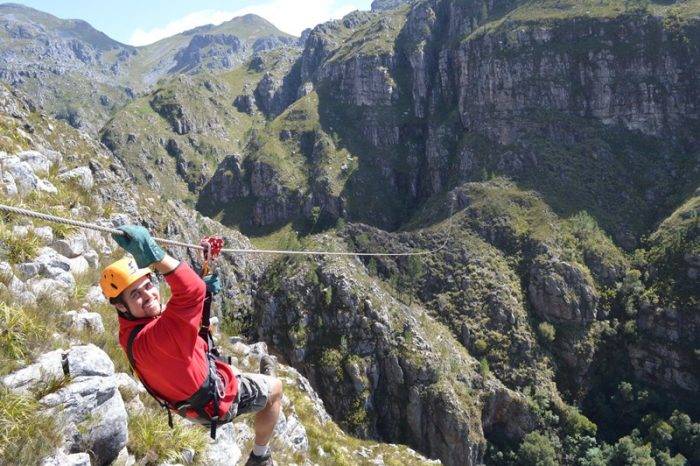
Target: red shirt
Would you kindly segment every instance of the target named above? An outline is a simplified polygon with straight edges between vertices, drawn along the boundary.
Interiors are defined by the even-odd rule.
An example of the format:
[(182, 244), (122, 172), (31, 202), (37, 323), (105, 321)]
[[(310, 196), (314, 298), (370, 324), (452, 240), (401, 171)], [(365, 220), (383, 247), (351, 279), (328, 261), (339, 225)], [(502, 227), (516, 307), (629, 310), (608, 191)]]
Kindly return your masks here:
[[(119, 335), (119, 343), (126, 353), (129, 336), (133, 328), (141, 324), (146, 324), (136, 337), (132, 349), (137, 372), (150, 388), (167, 401), (174, 403), (186, 400), (197, 391), (208, 374), (207, 343), (198, 335), (207, 285), (186, 263), (181, 262), (175, 270), (165, 275), (165, 279), (172, 291), (172, 295), (160, 317), (129, 320), (119, 317), (120, 330)], [(220, 402), (220, 417), (226, 414), (237, 395), (237, 380), (230, 366), (217, 360), (216, 364), (218, 374), (225, 385), (225, 393)], [(211, 415), (213, 408), (210, 404), (206, 410)]]

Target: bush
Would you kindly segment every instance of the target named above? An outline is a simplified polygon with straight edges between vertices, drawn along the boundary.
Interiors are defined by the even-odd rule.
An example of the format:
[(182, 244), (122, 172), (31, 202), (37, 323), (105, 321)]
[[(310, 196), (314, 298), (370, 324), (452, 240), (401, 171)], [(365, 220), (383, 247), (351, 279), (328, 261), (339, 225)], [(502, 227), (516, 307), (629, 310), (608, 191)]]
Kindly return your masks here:
[(525, 436), (518, 451), (518, 464), (526, 466), (556, 466), (559, 464), (554, 446), (549, 438), (537, 432), (531, 432)]
[(0, 240), (2, 243), (3, 254), (9, 263), (18, 264), (30, 260), (34, 258), (40, 245), (40, 239), (31, 231), (23, 238), (18, 238), (8, 230), (3, 230), (0, 234)]
[(474, 348), (478, 354), (484, 354), (487, 352), (488, 348), (488, 344), (486, 340), (482, 339), (477, 339), (474, 343)]
[(548, 343), (552, 343), (556, 337), (556, 332), (555, 327), (551, 324), (547, 322), (543, 322), (538, 325), (538, 331), (543, 340)]

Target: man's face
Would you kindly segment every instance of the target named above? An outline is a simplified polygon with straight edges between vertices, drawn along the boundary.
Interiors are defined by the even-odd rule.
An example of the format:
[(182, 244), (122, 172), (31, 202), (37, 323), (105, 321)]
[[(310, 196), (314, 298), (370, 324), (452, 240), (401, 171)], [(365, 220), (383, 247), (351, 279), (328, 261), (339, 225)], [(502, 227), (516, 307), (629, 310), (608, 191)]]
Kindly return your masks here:
[(150, 277), (147, 275), (140, 278), (135, 282), (123, 291), (122, 296), (123, 301), (127, 304), (128, 309), (135, 318), (156, 317), (160, 315), (162, 311), (162, 306), (160, 300), (160, 296), (158, 288), (151, 282)]

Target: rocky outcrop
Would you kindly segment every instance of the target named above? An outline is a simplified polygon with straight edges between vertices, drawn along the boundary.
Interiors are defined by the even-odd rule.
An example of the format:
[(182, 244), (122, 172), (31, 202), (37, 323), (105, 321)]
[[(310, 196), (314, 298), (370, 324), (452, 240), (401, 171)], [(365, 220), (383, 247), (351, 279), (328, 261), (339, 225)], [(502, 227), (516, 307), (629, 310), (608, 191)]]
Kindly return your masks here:
[[(473, 372), (475, 362), (455, 344), (451, 336), (421, 310), (402, 305), (372, 282), (356, 275), (363, 268), (357, 261), (323, 260), (318, 266), (305, 262), (291, 268), (271, 271), (263, 282), (257, 301), (260, 335), (268, 339), (297, 367), (307, 376), (330, 408), (333, 416), (352, 431), (362, 435), (404, 442), (448, 465), (480, 464), (484, 455), (483, 428), (479, 420), (480, 402), (465, 393), (466, 386), (479, 390), (486, 381)], [(515, 400), (506, 388), (501, 388), (504, 398), (490, 407), (490, 411), (509, 411), (503, 399)], [(447, 366), (441, 355), (443, 344), (450, 348), (450, 359), (455, 365)], [(450, 367), (460, 367), (455, 373)]]
[(73, 347), (66, 351), (58, 350), (42, 355), (37, 362), (2, 378), (2, 384), (14, 391), (25, 393), (37, 390), (41, 385), (58, 381), (68, 377), (70, 382), (53, 393), (46, 394), (38, 400), (45, 415), (59, 419), (63, 438), (62, 451), (71, 453), (90, 452), (96, 464), (110, 464), (125, 446), (127, 441), (127, 414), (114, 375), (114, 365), (107, 355), (101, 350), (93, 345)]
[(551, 322), (587, 324), (595, 320), (597, 316), (597, 304), (599, 297), (591, 280), (579, 266), (562, 261), (557, 258), (546, 258), (541, 256), (536, 258), (531, 266), (529, 275), (530, 281), (528, 288), (530, 302), (539, 317)]
[(209, 70), (230, 69), (241, 63), (244, 58), (242, 53), (244, 46), (240, 39), (236, 36), (225, 34), (194, 34), (186, 47), (177, 52), (174, 58), (176, 64), (168, 71), (171, 73), (184, 72), (191, 72), (198, 68), (205, 68)]
[(641, 306), (636, 322), (641, 338), (629, 348), (630, 359), (637, 377), (653, 385), (680, 392), (689, 397), (700, 390), (700, 373), (698, 369), (697, 356), (692, 349), (697, 347), (700, 328), (700, 314), (696, 310), (671, 307), (659, 307), (648, 303)]

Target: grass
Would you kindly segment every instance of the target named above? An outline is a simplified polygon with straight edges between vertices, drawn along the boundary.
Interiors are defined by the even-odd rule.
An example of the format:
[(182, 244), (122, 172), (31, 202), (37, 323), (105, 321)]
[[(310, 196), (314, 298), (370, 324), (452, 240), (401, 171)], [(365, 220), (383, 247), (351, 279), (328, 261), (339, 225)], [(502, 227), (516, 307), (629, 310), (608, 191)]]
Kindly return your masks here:
[(20, 361), (28, 358), (35, 353), (37, 347), (41, 347), (46, 340), (50, 339), (50, 327), (45, 324), (48, 323), (33, 311), (3, 302), (0, 302), (0, 346), (0, 373), (5, 374), (16, 368)]
[(691, 0), (683, 2), (650, 2), (645, 6), (639, 9), (628, 5), (625, 0), (535, 0), (524, 2), (517, 2), (521, 4), (491, 21), (486, 23), (465, 38), (472, 39), (494, 31), (509, 31), (531, 23), (548, 24), (575, 19), (610, 19), (625, 15), (640, 14), (645, 15), (650, 14), (660, 16), (674, 15), (684, 20), (689, 20), (700, 13), (700, 0)]
[(39, 464), (41, 459), (51, 454), (60, 445), (62, 440), (58, 426), (54, 417), (41, 414), (39, 404), (34, 398), (15, 394), (0, 385), (0, 464), (7, 465), (19, 465)]
[(14, 235), (11, 230), (4, 228), (0, 233), (0, 250), (5, 260), (12, 264), (18, 264), (29, 261), (35, 257), (41, 242), (40, 238), (34, 234), (34, 232), (30, 230), (28, 234), (23, 238)]
[(195, 450), (195, 464), (202, 464), (203, 459), (201, 456), (208, 444), (208, 431), (196, 425), (191, 425), (178, 419), (174, 419), (174, 426), (171, 430), (168, 424), (167, 417), (162, 410), (152, 410), (148, 409), (141, 413), (130, 416), (128, 421), (129, 431), (128, 450), (138, 458), (145, 458), (145, 464), (159, 464), (165, 462), (178, 462), (182, 460), (181, 453), (187, 449)]

